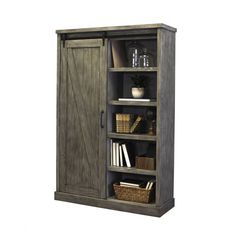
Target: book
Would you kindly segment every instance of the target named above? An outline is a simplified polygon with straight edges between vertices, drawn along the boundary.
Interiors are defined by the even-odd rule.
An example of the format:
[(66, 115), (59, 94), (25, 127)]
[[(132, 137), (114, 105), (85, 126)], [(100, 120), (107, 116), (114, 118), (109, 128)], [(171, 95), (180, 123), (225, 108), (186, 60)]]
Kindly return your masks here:
[(123, 151), (125, 159), (125, 160), (127, 167), (131, 167), (130, 161), (126, 146), (125, 144), (122, 144)]
[(111, 165), (116, 166), (116, 145), (113, 141), (112, 153), (113, 151), (113, 159), (112, 157), (113, 161), (113, 164)]
[(145, 182), (142, 180), (127, 179), (123, 179), (125, 180), (120, 181), (120, 185), (123, 186), (136, 187), (140, 187), (144, 186)]
[(150, 189), (149, 188), (149, 186), (150, 182), (148, 181), (146, 185), (146, 190)]
[(111, 139), (110, 142), (110, 164), (112, 167), (113, 163), (113, 148), (112, 150), (113, 146), (113, 143)]
[(116, 132), (119, 133), (128, 133), (130, 132), (130, 128), (133, 123), (134, 114), (123, 114), (117, 113), (115, 114), (116, 126)]
[(121, 132), (122, 134), (123, 130), (123, 120), (122, 122), (123, 117), (122, 114), (117, 113), (116, 116), (116, 132)]
[(153, 186), (156, 181), (153, 179), (154, 180), (149, 180), (146, 185), (145, 189), (147, 190), (151, 190)]
[(150, 191), (152, 187), (154, 183), (155, 182), (151, 182), (149, 185), (148, 191), (149, 189)]
[(140, 116), (138, 116), (133, 124), (130, 129), (130, 133), (133, 133), (140, 123), (142, 119), (142, 117)]
[(136, 101), (143, 102), (147, 102), (156, 101), (153, 99), (145, 99), (131, 98), (118, 98), (118, 101)]
[(119, 166), (119, 143), (116, 143), (116, 166)]
[(123, 146), (119, 145), (119, 152), (120, 156), (119, 154), (120, 158), (120, 166), (123, 167), (123, 160), (122, 147)]

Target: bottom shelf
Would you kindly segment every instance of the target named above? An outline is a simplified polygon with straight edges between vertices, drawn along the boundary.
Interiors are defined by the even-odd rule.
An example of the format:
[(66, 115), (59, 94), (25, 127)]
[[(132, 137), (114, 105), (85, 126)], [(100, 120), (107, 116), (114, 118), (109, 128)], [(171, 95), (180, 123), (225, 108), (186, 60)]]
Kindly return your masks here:
[(156, 207), (156, 206), (155, 202), (147, 203), (143, 203), (128, 201), (116, 199), (115, 196), (110, 196), (112, 197), (108, 197), (107, 200), (110, 201), (116, 202), (120, 204), (128, 204), (136, 206), (152, 207)]
[(170, 199), (160, 206), (153, 204), (146, 204), (133, 202), (129, 202), (115, 199), (112, 197), (106, 198), (108, 199), (95, 198), (83, 196), (79, 196), (79, 195), (61, 192), (55, 192), (55, 200), (57, 200), (75, 203), (99, 207), (127, 212), (129, 212), (146, 215), (160, 217), (172, 208), (174, 207), (174, 198)]

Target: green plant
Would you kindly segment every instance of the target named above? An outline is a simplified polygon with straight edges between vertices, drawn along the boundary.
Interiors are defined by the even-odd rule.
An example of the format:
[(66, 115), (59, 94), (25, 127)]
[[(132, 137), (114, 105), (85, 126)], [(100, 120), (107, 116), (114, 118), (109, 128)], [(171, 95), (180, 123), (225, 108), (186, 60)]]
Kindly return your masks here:
[(145, 83), (146, 79), (145, 81), (145, 76), (141, 76), (135, 75), (131, 77), (132, 80), (135, 86), (135, 87), (140, 88), (145, 87)]

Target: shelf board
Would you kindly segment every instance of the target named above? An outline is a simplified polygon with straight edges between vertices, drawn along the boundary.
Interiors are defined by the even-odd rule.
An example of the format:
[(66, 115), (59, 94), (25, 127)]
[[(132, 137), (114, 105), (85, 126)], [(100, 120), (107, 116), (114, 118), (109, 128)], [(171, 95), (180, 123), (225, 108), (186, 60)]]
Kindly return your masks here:
[(120, 67), (118, 68), (109, 68), (109, 72), (157, 72), (157, 67)]
[(131, 140), (135, 140), (152, 141), (156, 141), (156, 137), (155, 135), (139, 134), (127, 134), (121, 133), (109, 132), (107, 136), (108, 136), (108, 138), (126, 139)]
[(110, 171), (124, 173), (131, 173), (136, 174), (147, 175), (156, 176), (156, 170), (151, 170), (137, 169), (133, 167), (130, 168), (126, 167), (120, 167), (112, 166), (108, 166), (108, 170)]
[(155, 202), (147, 203), (141, 203), (129, 201), (121, 200), (116, 199), (115, 196), (110, 196), (112, 197), (108, 197), (107, 200), (109, 201), (116, 202), (122, 204), (126, 204), (138, 206), (142, 206), (150, 208), (155, 208), (156, 206)]
[(113, 100), (109, 101), (110, 106), (111, 105), (115, 105), (130, 106), (149, 106), (153, 107), (157, 106), (157, 102), (155, 101), (146, 102), (136, 101), (124, 101)]

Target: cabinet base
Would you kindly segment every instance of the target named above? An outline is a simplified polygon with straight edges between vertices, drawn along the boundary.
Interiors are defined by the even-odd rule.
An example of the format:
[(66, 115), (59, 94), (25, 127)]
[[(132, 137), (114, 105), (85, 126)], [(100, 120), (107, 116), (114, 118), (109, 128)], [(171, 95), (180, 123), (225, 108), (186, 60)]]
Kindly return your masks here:
[(101, 199), (82, 196), (77, 195), (68, 193), (59, 192), (55, 192), (55, 200), (65, 201), (68, 202), (75, 203), (92, 206), (122, 211), (140, 214), (152, 216), (160, 217), (172, 208), (174, 207), (174, 198), (171, 199), (166, 202), (161, 206), (157, 206), (154, 204), (146, 204), (131, 202), (117, 200), (113, 198)]

